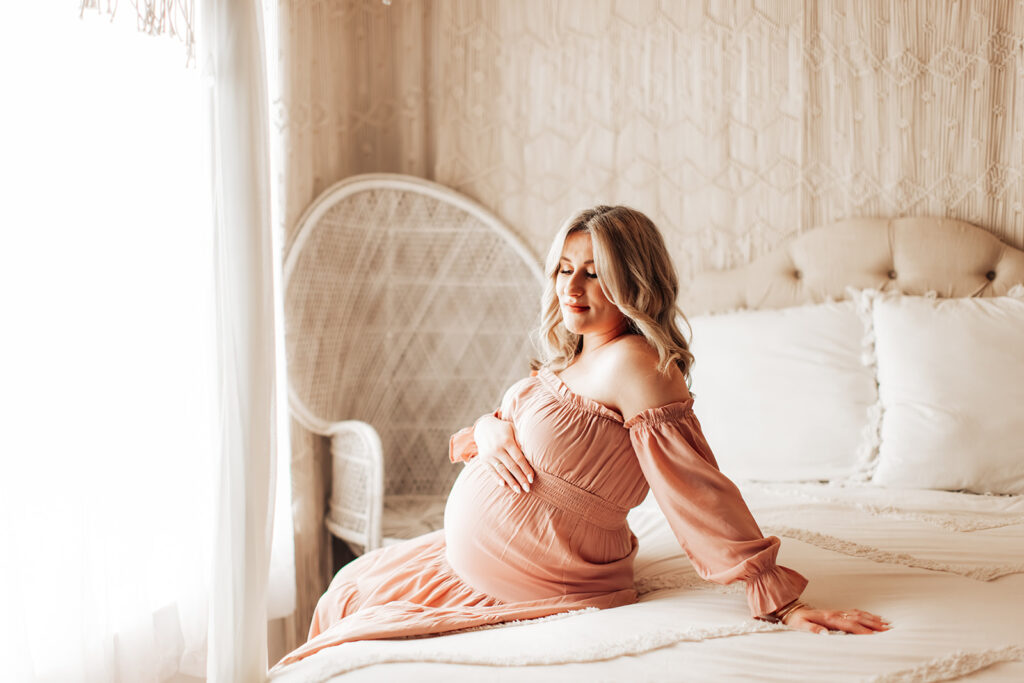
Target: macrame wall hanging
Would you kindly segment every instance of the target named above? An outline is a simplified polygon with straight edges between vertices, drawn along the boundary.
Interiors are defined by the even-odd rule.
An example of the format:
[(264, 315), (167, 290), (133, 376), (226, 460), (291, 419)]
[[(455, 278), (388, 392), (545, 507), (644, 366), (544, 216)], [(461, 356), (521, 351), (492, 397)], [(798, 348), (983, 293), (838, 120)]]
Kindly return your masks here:
[[(191, 65), (193, 61), (195, 36), (194, 31), (194, 0), (129, 0), (135, 11), (138, 31), (152, 35), (165, 35), (178, 38), (183, 41), (186, 52), (187, 65)], [(107, 14), (112, 22), (119, 7), (119, 0), (80, 0), (80, 16), (84, 16), (87, 10), (94, 10), (100, 14)]]

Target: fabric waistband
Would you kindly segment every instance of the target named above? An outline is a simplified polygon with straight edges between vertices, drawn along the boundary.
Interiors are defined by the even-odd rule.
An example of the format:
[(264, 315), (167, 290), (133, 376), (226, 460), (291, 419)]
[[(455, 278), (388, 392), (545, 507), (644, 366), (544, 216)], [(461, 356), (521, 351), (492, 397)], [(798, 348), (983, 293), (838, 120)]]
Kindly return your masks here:
[(556, 475), (534, 467), (535, 476), (528, 495), (535, 495), (561, 509), (578, 515), (594, 525), (607, 530), (616, 530), (624, 525), (628, 510), (609, 501), (585, 489), (564, 480)]

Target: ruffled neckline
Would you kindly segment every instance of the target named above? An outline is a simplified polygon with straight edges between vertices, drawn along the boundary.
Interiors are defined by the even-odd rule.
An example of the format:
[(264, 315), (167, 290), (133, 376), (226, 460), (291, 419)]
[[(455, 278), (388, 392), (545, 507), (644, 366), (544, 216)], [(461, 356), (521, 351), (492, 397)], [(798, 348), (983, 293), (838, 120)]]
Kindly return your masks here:
[(661, 422), (670, 421), (685, 417), (692, 410), (693, 398), (690, 397), (682, 401), (673, 402), (663, 406), (646, 409), (627, 420), (618, 412), (593, 399), (573, 392), (561, 378), (547, 367), (542, 367), (535, 373), (560, 401), (614, 422), (628, 429), (640, 424), (652, 426)]

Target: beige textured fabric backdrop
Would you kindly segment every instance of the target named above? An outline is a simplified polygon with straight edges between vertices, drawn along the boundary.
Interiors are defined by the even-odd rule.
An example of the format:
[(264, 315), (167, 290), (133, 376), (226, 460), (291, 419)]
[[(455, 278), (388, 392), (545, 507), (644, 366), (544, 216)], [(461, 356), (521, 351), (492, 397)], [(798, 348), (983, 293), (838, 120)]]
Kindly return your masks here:
[[(433, 179), (471, 196), (506, 221), (541, 256), (559, 222), (574, 209), (596, 203), (627, 203), (648, 213), (665, 232), (685, 284), (696, 272), (744, 264), (810, 227), (853, 216), (940, 215), (971, 221), (1018, 248), (1024, 248), (1024, 2), (1009, 0), (766, 0), (762, 1), (454, 0), (282, 0), (280, 37), (283, 96), (272, 116), (284, 139), (283, 230), (290, 239), (302, 210), (325, 188), (347, 175), (375, 171), (401, 172)], [(303, 640), (312, 608), (331, 575), (323, 520), (328, 470), (326, 444), (293, 424), (295, 518), (299, 608), (283, 627), (287, 648)]]

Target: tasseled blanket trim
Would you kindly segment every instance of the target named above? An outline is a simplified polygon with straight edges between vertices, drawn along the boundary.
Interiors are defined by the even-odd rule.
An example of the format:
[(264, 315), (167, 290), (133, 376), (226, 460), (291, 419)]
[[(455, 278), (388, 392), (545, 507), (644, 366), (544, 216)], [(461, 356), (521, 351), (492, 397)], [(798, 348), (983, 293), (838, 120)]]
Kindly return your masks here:
[(1004, 647), (972, 652), (957, 651), (945, 656), (931, 660), (915, 667), (896, 671), (868, 679), (874, 683), (888, 683), (915, 682), (926, 683), (956, 679), (986, 668), (998, 663), (1010, 661), (1024, 661), (1024, 645), (1010, 645)]
[(357, 669), (377, 664), (407, 662), (427, 662), (512, 667), (549, 665), (607, 660), (623, 656), (640, 654), (681, 642), (692, 642), (757, 633), (789, 630), (784, 625), (752, 620), (738, 624), (707, 628), (665, 629), (657, 632), (631, 635), (612, 633), (606, 641), (592, 642), (585, 647), (531, 656), (521, 652), (503, 653), (491, 651), (485, 652), (444, 652), (429, 644), (385, 651), (360, 652), (358, 656), (343, 658), (331, 654), (317, 653), (304, 660), (305, 665), (292, 676), (289, 666), (270, 671), (270, 680), (276, 683), (286, 683), (310, 680), (310, 676), (316, 675), (316, 680), (323, 680)]
[(955, 574), (979, 581), (990, 581), (1008, 574), (1024, 573), (1024, 563), (1011, 563), (983, 566), (978, 566), (920, 558), (904, 553), (896, 553), (878, 548), (803, 529), (771, 525), (763, 528), (766, 532), (795, 539), (818, 547), (854, 557), (860, 557), (879, 563), (900, 565)]

